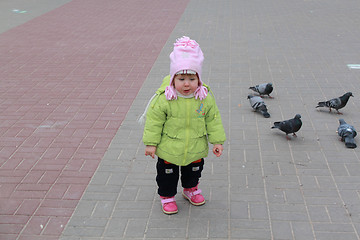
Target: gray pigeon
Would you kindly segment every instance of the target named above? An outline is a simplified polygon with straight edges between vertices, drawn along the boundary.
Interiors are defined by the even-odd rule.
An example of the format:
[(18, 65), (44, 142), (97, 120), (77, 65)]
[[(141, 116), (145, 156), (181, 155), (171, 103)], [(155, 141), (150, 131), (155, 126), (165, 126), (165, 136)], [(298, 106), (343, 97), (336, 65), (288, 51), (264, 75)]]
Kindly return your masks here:
[(332, 108), (336, 110), (338, 114), (343, 114), (339, 112), (338, 109), (345, 107), (351, 95), (353, 97), (352, 93), (350, 92), (348, 92), (346, 93), (340, 97), (331, 99), (327, 101), (319, 102), (318, 101), (318, 106), (317, 104), (316, 108), (321, 107), (328, 107), (329, 109), (329, 111), (330, 113)]
[(266, 105), (264, 101), (261, 97), (257, 96), (248, 95), (248, 97), (251, 107), (256, 111), (260, 112), (265, 118), (269, 118), (270, 117), (270, 113), (269, 115)]
[(271, 98), (270, 94), (273, 90), (273, 86), (272, 83), (262, 83), (264, 84), (255, 85), (257, 86), (250, 87), (248, 88), (260, 94), (260, 96), (264, 95), (268, 95), (270, 99)]
[(357, 133), (355, 129), (352, 125), (347, 124), (344, 119), (339, 119), (339, 122), (340, 124), (337, 131), (339, 136), (341, 137), (341, 141), (344, 141), (347, 148), (356, 148), (357, 146), (355, 142), (354, 138), (357, 134)]
[(274, 126), (270, 128), (277, 128), (282, 131), (286, 133), (286, 137), (289, 141), (290, 139), (288, 135), (290, 133), (292, 133), (295, 138), (296, 136), (295, 132), (299, 131), (302, 125), (301, 116), (300, 114), (296, 114), (294, 118), (292, 119), (286, 120), (284, 121), (274, 122)]

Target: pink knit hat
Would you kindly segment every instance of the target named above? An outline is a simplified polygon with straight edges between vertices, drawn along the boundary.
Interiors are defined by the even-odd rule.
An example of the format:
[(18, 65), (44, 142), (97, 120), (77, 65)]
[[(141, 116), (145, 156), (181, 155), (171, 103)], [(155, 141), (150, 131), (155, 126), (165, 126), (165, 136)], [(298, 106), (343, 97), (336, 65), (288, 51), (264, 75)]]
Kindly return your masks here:
[(177, 99), (177, 94), (175, 89), (173, 85), (173, 80), (175, 75), (179, 72), (187, 72), (186, 70), (190, 70), (189, 72), (193, 71), (197, 73), (199, 80), (199, 87), (195, 90), (194, 94), (196, 99), (202, 99), (206, 98), (208, 92), (206, 87), (203, 84), (201, 80), (202, 66), (204, 60), (204, 56), (202, 51), (199, 45), (196, 41), (189, 38), (189, 37), (184, 36), (176, 40), (173, 51), (170, 55), (170, 84), (165, 88), (165, 93), (167, 100)]

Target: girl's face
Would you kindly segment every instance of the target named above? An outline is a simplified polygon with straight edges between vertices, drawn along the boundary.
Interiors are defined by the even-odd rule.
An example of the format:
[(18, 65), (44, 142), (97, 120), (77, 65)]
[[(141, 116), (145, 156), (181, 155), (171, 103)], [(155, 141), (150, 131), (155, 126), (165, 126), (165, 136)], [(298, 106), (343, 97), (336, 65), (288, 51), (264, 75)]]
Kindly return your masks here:
[(194, 93), (197, 88), (198, 88), (199, 84), (199, 80), (197, 74), (182, 74), (178, 75), (175, 75), (174, 80), (174, 86), (177, 91), (181, 94), (185, 96), (187, 96)]

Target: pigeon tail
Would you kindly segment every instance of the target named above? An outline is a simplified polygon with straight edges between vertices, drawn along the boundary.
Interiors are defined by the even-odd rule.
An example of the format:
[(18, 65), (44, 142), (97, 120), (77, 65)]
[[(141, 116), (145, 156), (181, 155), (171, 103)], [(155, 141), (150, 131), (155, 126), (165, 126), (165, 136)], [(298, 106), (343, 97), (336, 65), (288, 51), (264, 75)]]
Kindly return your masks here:
[(261, 105), (258, 109), (265, 118), (269, 118), (270, 116), (269, 111), (268, 113), (267, 109), (265, 105)]
[(280, 126), (280, 122), (274, 122), (274, 126), (270, 127), (273, 129), (274, 128), (278, 128), (279, 130)]
[(257, 92), (257, 91), (256, 87), (250, 87), (248, 88), (254, 91)]
[(269, 118), (270, 116), (270, 114), (266, 111), (260, 111), (265, 118)]
[(269, 114), (265, 105), (263, 105), (258, 108), (260, 109), (258, 109), (265, 118), (269, 118), (270, 116), (270, 114)]
[(318, 106), (317, 104), (316, 108), (321, 107), (326, 107), (326, 102), (318, 102)]
[(353, 136), (346, 136), (345, 138), (344, 136), (345, 146), (348, 148), (356, 148), (357, 146), (355, 142), (355, 138), (354, 140)]

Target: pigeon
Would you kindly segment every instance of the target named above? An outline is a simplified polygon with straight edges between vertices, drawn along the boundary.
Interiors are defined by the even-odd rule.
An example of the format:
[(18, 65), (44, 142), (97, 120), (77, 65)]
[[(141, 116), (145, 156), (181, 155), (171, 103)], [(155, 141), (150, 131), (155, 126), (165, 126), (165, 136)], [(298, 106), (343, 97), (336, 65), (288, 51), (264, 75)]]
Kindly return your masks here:
[(264, 84), (255, 85), (257, 86), (250, 87), (248, 88), (260, 94), (260, 96), (264, 95), (268, 95), (270, 99), (271, 98), (274, 98), (270, 96), (270, 94), (273, 90), (273, 88), (272, 83), (262, 83)]
[(261, 97), (257, 96), (248, 95), (247, 99), (248, 97), (251, 106), (255, 111), (259, 111), (265, 118), (269, 118), (270, 117), (270, 113), (269, 115), (266, 105), (264, 101)]
[(350, 96), (354, 97), (353, 96), (351, 92), (348, 92), (343, 95), (343, 96), (336, 98), (331, 99), (331, 100), (320, 102), (318, 102), (318, 104), (316, 107), (316, 108), (321, 107), (328, 107), (330, 111), (329, 111), (330, 113), (332, 108), (336, 110), (338, 114), (343, 114), (338, 111), (338, 110), (346, 106), (346, 105), (348, 101)]
[(338, 135), (341, 137), (341, 141), (344, 141), (347, 148), (356, 148), (357, 146), (355, 142), (354, 138), (357, 134), (357, 133), (355, 129), (352, 125), (347, 124), (344, 119), (339, 119), (339, 122), (340, 124), (337, 131)]
[(290, 133), (292, 133), (295, 138), (296, 136), (295, 132), (299, 131), (302, 125), (301, 116), (300, 114), (296, 114), (294, 118), (292, 119), (286, 120), (284, 121), (274, 122), (274, 126), (270, 128), (277, 128), (282, 131), (286, 133), (286, 137), (289, 141), (290, 139), (288, 135)]

